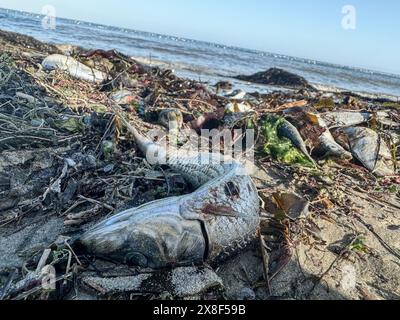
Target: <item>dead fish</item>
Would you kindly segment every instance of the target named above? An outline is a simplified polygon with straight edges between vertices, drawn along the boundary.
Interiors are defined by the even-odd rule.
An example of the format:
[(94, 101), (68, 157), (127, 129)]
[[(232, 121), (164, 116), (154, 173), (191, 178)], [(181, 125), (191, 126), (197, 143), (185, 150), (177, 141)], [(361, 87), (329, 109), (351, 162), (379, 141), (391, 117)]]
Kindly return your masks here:
[(395, 175), (393, 159), (390, 150), (386, 144), (374, 130), (368, 128), (358, 127), (351, 127), (349, 128), (344, 128), (340, 129), (340, 132), (344, 133), (347, 137), (351, 151), (356, 158), (371, 172), (379, 176)]
[[(177, 151), (170, 153), (168, 164), (174, 170), (181, 173), (194, 187), (198, 187), (197, 191), (187, 195), (165, 199), (149, 203), (137, 208), (133, 208), (108, 218), (86, 232), (75, 242), (89, 253), (101, 257), (106, 257), (132, 265), (156, 269), (167, 267), (184, 266), (215, 261), (244, 247), (255, 238), (259, 224), (260, 203), (255, 185), (243, 166), (235, 160), (230, 161), (224, 156), (220, 154)], [(148, 156), (157, 154), (161, 158), (168, 156), (165, 148), (144, 137), (126, 123), (142, 152)]]
[(319, 141), (318, 152), (323, 154), (323, 158), (330, 157), (334, 157), (339, 158), (345, 160), (352, 160), (353, 158), (352, 154), (346, 150), (336, 142), (329, 129), (327, 124), (323, 118), (318, 114), (310, 112), (306, 112), (309, 119), (313, 124), (325, 129), (323, 133), (318, 137)]
[(399, 146), (400, 144), (400, 132), (397, 130), (387, 130), (386, 133), (388, 137), (391, 144), (391, 145), (395, 146)]
[(53, 70), (57, 69), (65, 71), (75, 78), (90, 82), (99, 83), (104, 82), (107, 78), (107, 74), (97, 70), (89, 67), (79, 62), (75, 59), (71, 57), (63, 55), (58, 54), (54, 54), (45, 58), (42, 63), (43, 67), (47, 70)]
[(320, 114), (320, 116), (325, 122), (327, 127), (330, 129), (341, 127), (346, 127), (358, 125), (363, 123), (367, 123), (372, 118), (372, 114), (368, 112), (361, 112), (339, 111), (333, 112), (328, 112)]
[(298, 149), (316, 166), (316, 164), (314, 160), (310, 155), (307, 149), (307, 147), (302, 137), (296, 127), (286, 120), (284, 120), (280, 126), (278, 128), (278, 133), (280, 136), (288, 138), (293, 144)]
[(390, 111), (378, 111), (376, 114), (376, 119), (378, 123), (384, 127), (392, 129), (400, 129), (400, 122), (396, 121), (395, 120), (392, 116)]

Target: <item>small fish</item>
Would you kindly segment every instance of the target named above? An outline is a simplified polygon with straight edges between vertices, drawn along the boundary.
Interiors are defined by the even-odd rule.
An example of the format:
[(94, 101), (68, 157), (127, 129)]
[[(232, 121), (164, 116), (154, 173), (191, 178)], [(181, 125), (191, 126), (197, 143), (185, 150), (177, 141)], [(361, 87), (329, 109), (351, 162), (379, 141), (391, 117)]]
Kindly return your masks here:
[(371, 119), (373, 115), (368, 112), (362, 112), (340, 111), (333, 112), (328, 112), (320, 114), (320, 116), (324, 121), (329, 129), (341, 127), (346, 127), (358, 125), (363, 123), (367, 123)]
[(395, 174), (393, 161), (391, 153), (385, 142), (380, 137), (377, 132), (371, 129), (362, 127), (351, 127), (340, 129), (340, 132), (344, 133), (347, 137), (352, 154), (371, 172), (378, 176), (386, 176)]
[(47, 70), (53, 70), (57, 69), (65, 71), (69, 73), (72, 77), (86, 81), (96, 83), (101, 83), (107, 79), (107, 75), (104, 73), (95, 69), (93, 69), (79, 62), (75, 59), (71, 57), (58, 54), (54, 54), (45, 58), (41, 65)]
[(395, 120), (391, 115), (390, 110), (389, 112), (383, 111), (378, 111), (376, 114), (376, 119), (378, 123), (384, 127), (396, 130), (399, 130), (400, 128), (400, 122), (396, 121)]
[(339, 158), (345, 160), (352, 160), (353, 158), (352, 154), (346, 150), (336, 142), (329, 129), (327, 124), (323, 118), (318, 114), (311, 112), (306, 112), (307, 116), (311, 123), (320, 127), (321, 128), (325, 129), (323, 133), (318, 137), (319, 141), (318, 152), (323, 154), (323, 157), (334, 157)]
[(316, 166), (316, 164), (314, 160), (310, 155), (308, 151), (305, 143), (302, 137), (296, 127), (286, 120), (284, 120), (280, 126), (278, 128), (278, 133), (280, 136), (288, 138), (293, 144), (298, 149)]

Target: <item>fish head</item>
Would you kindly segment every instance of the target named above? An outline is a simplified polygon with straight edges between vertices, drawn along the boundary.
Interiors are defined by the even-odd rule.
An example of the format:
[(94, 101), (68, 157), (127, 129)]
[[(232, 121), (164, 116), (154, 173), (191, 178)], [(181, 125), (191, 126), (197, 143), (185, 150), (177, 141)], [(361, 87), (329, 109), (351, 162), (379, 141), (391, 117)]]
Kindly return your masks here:
[(182, 217), (174, 204), (166, 206), (144, 207), (139, 210), (132, 209), (106, 220), (91, 230), (87, 231), (79, 240), (79, 244), (87, 252), (96, 256), (109, 258), (129, 265), (155, 269), (177, 266), (188, 265), (195, 263), (203, 263), (207, 250), (207, 241), (204, 235), (201, 222), (196, 220), (189, 220)]

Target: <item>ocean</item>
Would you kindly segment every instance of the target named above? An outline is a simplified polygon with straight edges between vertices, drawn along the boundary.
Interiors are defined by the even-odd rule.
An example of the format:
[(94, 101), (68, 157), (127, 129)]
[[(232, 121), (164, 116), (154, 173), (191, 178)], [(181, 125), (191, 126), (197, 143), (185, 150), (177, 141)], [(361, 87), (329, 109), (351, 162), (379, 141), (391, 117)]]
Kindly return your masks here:
[(277, 89), (273, 87), (245, 83), (231, 78), (236, 75), (243, 74), (252, 74), (273, 67), (279, 67), (303, 76), (311, 83), (322, 89), (330, 90), (341, 89), (362, 93), (384, 95), (400, 97), (400, 75), (391, 74), (351, 67), (331, 64), (318, 61), (241, 48), (146, 32), (67, 19), (58, 18), (55, 30), (42, 28), (42, 15), (22, 12), (0, 8), (0, 29), (16, 32), (32, 36), (40, 40), (56, 44), (70, 44), (77, 45), (90, 49), (115, 49), (142, 62), (167, 68), (173, 69), (177, 75), (213, 84), (221, 80), (227, 80), (233, 83), (237, 88), (241, 88), (247, 91), (270, 92)]

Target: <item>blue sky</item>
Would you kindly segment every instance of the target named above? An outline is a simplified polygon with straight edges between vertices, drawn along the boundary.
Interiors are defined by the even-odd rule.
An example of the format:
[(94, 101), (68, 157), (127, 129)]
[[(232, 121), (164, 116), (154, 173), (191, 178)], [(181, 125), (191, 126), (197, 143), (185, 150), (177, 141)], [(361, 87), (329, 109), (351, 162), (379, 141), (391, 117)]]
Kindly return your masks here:
[[(49, 4), (56, 7), (58, 16), (178, 36), (226, 44), (342, 64), (396, 73), (400, 73), (400, 17), (400, 1), (395, 0), (216, 0), (75, 0), (0, 0), (0, 7), (40, 13), (43, 6)], [(356, 30), (344, 30), (341, 23), (343, 18), (342, 9), (346, 4), (356, 7)]]

